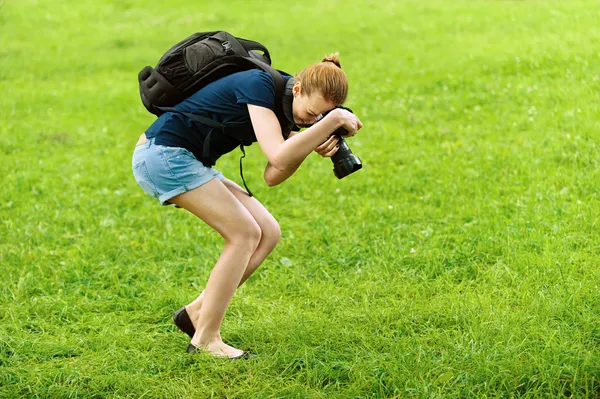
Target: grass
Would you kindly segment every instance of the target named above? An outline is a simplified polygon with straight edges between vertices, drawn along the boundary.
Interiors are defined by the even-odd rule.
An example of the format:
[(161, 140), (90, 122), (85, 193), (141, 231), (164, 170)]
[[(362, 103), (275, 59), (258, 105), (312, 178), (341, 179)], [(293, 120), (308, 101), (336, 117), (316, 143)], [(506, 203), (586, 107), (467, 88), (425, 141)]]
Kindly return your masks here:
[[(470, 0), (384, 1), (226, 2), (61, 1), (5, 0), (0, 6), (0, 176), (0, 398), (204, 398), (402, 398), (495, 398), (600, 397), (600, 202), (598, 197), (600, 108), (600, 10), (596, 1), (514, 1)], [(365, 165), (361, 171), (338, 182), (329, 161), (312, 154), (293, 178), (273, 189), (260, 180), (265, 161), (257, 145), (250, 147), (243, 169), (250, 188), (281, 222), (283, 240), (266, 262), (234, 296), (223, 325), (222, 337), (233, 346), (253, 348), (261, 357), (249, 362), (226, 362), (185, 354), (187, 339), (170, 324), (170, 314), (201, 291), (223, 244), (217, 234), (184, 211), (161, 207), (138, 188), (131, 174), (131, 153), (138, 136), (154, 119), (139, 102), (136, 74), (145, 65), (154, 64), (167, 48), (193, 32), (220, 29), (263, 42), (271, 50), (276, 68), (294, 72), (336, 50), (351, 81), (349, 102), (366, 127), (348, 143)], [(218, 169), (238, 182), (238, 152), (220, 159)]]

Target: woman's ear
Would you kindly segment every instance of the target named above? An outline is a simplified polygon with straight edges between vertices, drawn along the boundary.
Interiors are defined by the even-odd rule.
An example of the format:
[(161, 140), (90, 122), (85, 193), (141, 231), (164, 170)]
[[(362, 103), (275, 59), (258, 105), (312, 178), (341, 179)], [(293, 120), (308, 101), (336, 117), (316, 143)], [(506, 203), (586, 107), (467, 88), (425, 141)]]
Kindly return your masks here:
[(300, 95), (301, 91), (301, 83), (299, 80), (297, 83), (296, 81), (292, 89), (292, 93), (294, 97)]

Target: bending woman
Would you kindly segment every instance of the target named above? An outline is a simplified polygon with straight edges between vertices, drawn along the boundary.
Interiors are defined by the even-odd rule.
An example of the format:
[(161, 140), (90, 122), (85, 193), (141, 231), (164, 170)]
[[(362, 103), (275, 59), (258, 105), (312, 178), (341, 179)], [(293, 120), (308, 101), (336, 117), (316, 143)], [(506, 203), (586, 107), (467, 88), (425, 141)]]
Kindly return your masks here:
[[(220, 328), (228, 305), (237, 288), (247, 280), (276, 246), (280, 238), (280, 229), (276, 220), (259, 201), (212, 167), (201, 162), (202, 140), (208, 130), (179, 112), (165, 112), (140, 137), (133, 154), (132, 166), (135, 179), (144, 191), (158, 199), (162, 205), (173, 205), (191, 212), (218, 232), (224, 239), (224, 248), (210, 275), (204, 290), (197, 299), (175, 312), (172, 321), (192, 338), (187, 352), (202, 350), (220, 357), (232, 358), (249, 357), (249, 353), (226, 344), (221, 339)], [(204, 87), (175, 107), (179, 111), (208, 117), (220, 123), (247, 123), (267, 160), (263, 178), (270, 187), (280, 184), (294, 173), (307, 156), (314, 150), (324, 157), (331, 157), (337, 150), (337, 138), (330, 135), (341, 126), (352, 136), (362, 127), (360, 120), (352, 113), (342, 109), (334, 109), (324, 118), (301, 133), (293, 132), (285, 139), (275, 112), (275, 83), (268, 73), (258, 70), (249, 70), (224, 77)], [(307, 68), (295, 77), (283, 76), (288, 84), (293, 82), (291, 112), (295, 123), (305, 125), (314, 124), (316, 116), (344, 103), (347, 96), (348, 82), (335, 53)]]

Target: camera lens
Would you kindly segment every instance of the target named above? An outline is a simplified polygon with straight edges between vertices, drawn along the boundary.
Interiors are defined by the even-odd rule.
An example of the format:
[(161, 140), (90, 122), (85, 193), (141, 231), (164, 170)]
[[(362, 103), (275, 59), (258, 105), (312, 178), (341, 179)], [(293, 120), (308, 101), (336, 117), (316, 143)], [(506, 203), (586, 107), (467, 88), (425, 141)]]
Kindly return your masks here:
[(360, 159), (355, 155), (351, 151), (349, 147), (345, 141), (341, 136), (338, 136), (339, 140), (338, 144), (339, 148), (337, 152), (331, 157), (331, 159), (334, 165), (334, 174), (339, 180), (346, 176), (362, 168), (362, 163)]

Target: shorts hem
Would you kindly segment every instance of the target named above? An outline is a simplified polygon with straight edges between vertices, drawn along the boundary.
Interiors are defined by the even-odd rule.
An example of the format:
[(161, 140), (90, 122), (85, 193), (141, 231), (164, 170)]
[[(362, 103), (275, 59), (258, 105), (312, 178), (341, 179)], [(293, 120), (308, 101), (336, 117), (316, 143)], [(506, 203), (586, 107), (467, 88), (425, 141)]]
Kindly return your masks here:
[(195, 182), (191, 184), (186, 184), (185, 186), (181, 186), (166, 193), (161, 194), (158, 198), (161, 205), (166, 206), (173, 205), (177, 207), (178, 206), (169, 202), (170, 199), (176, 196), (192, 190), (197, 188), (207, 183), (216, 178), (220, 180), (224, 180), (224, 175), (219, 173), (215, 175), (211, 175), (209, 179), (204, 179)]

